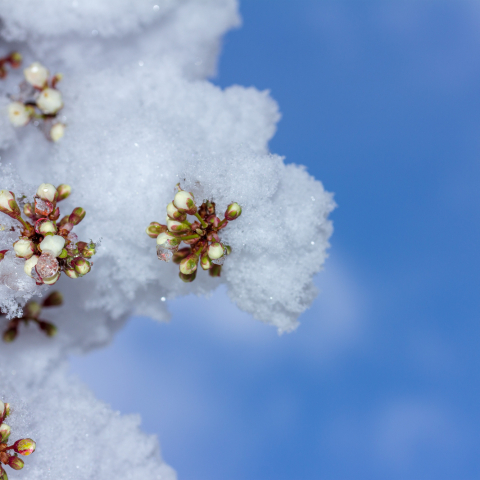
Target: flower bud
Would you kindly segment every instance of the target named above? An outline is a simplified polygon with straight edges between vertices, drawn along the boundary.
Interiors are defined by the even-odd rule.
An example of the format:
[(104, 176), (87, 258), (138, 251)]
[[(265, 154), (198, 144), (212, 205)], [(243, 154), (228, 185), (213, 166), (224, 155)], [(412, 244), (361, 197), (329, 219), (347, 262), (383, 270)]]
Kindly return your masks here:
[(203, 270), (208, 270), (212, 267), (212, 263), (207, 253), (203, 253), (200, 260), (200, 264)]
[(23, 211), (25, 215), (29, 217), (33, 217), (35, 215), (35, 211), (34, 206), (30, 203), (28, 203), (24, 205)]
[(197, 272), (196, 270), (191, 274), (185, 274), (181, 272), (179, 272), (179, 277), (183, 282), (187, 283), (192, 282), (194, 281), (196, 277)]
[(42, 304), (44, 308), (45, 307), (59, 306), (63, 304), (63, 297), (62, 293), (58, 291), (55, 291), (46, 297)]
[(8, 465), (15, 470), (19, 470), (23, 468), (24, 467), (24, 463), (23, 460), (15, 456), (10, 456), (8, 459)]
[(1, 467), (0, 468), (0, 480), (8, 480), (8, 476), (5, 470)]
[(5, 413), (5, 405), (0, 399), (0, 418), (4, 417), (3, 416), (4, 411)]
[(173, 203), (176, 208), (181, 212), (185, 212), (191, 215), (195, 214), (197, 210), (197, 206), (195, 205), (194, 200), (193, 194), (182, 190), (176, 193), (174, 199)]
[(91, 267), (90, 262), (80, 257), (77, 257), (72, 260), (71, 264), (77, 274), (80, 276), (86, 275), (91, 269)]
[[(12, 328), (8, 328), (3, 334), (3, 341), (7, 343), (14, 341), (18, 333), (18, 332), (17, 328), (13, 327)], [(0, 479), (1, 480), (1, 476)]]
[(26, 259), (30, 258), (34, 254), (35, 248), (34, 243), (29, 239), (25, 237), (22, 237), (12, 245), (17, 256), (17, 257)]
[(215, 242), (214, 242), (209, 246), (208, 251), (208, 255), (210, 259), (215, 260), (223, 256), (224, 254), (224, 247), (221, 243)]
[(156, 238), (161, 233), (165, 232), (167, 229), (167, 227), (157, 222), (151, 222), (149, 226), (146, 229), (146, 233), (152, 238)]
[(48, 336), (50, 337), (54, 337), (57, 333), (57, 327), (51, 323), (44, 321), (40, 321), (39, 320), (38, 325), (43, 332)]
[(5, 417), (8, 417), (10, 415), (11, 411), (11, 407), (9, 403), (5, 403), (4, 405), (5, 411)]
[(11, 427), (4, 423), (3, 422), (1, 426), (0, 424), (0, 443), (5, 443), (8, 439), (10, 435), (11, 431)]
[(25, 261), (24, 270), (27, 275), (33, 278), (32, 273), (32, 269), (35, 268), (36, 264), (38, 263), (39, 257), (40, 256), (34, 255), (32, 257)]
[(52, 285), (56, 283), (60, 277), (60, 272), (57, 272), (56, 274), (50, 277), (44, 278), (46, 277), (42, 277), (43, 283), (47, 285)]
[(190, 231), (190, 225), (186, 223), (182, 222), (179, 222), (175, 220), (171, 220), (171, 219), (167, 217), (167, 227), (170, 232), (179, 233), (177, 234), (184, 233)]
[(27, 304), (24, 308), (24, 317), (30, 319), (34, 319), (38, 318), (42, 308), (38, 302), (35, 301), (31, 301), (27, 303)]
[(38, 188), (36, 194), (39, 198), (45, 201), (52, 202), (56, 200), (58, 196), (58, 192), (56, 188), (51, 184), (47, 183), (42, 183)]
[(170, 219), (175, 220), (182, 222), (187, 219), (186, 218), (186, 214), (179, 211), (171, 201), (167, 206), (167, 214)]
[(76, 225), (80, 223), (84, 218), (86, 214), (86, 212), (83, 208), (79, 207), (78, 207), (73, 210), (69, 217), (69, 223)]
[(157, 242), (156, 240), (157, 245), (159, 245), (165, 248), (173, 250), (176, 250), (181, 241), (181, 240), (175, 237), (167, 232), (163, 232), (157, 236)]
[(9, 251), (7, 250), (1, 250), (0, 253), (0, 261), (4, 259), (5, 258), (5, 254)]
[(83, 248), (80, 250), (79, 248), (80, 253), (84, 256), (83, 257), (88, 259), (94, 256), (96, 252), (95, 246), (96, 245), (92, 243), (88, 245), (87, 245)]
[(198, 256), (194, 254), (192, 254), (185, 258), (180, 262), (180, 272), (186, 275), (190, 275), (191, 274), (197, 270)]
[(50, 88), (45, 88), (40, 94), (36, 101), (36, 104), (41, 111), (45, 114), (54, 114), (63, 107), (62, 95), (58, 90)]
[(188, 247), (186, 247), (179, 250), (173, 254), (173, 258), (172, 259), (174, 263), (178, 264), (191, 253), (191, 249)]
[(209, 275), (212, 277), (220, 277), (221, 275), (222, 265), (214, 264), (210, 270), (209, 271)]
[(62, 236), (56, 235), (50, 235), (45, 237), (43, 241), (39, 244), (42, 253), (51, 253), (54, 257), (58, 257), (61, 253), (65, 245), (65, 240)]
[(29, 438), (24, 438), (26, 439), (21, 439), (15, 442), (13, 446), (14, 451), (24, 456), (27, 456), (34, 452), (36, 448), (36, 442)]
[(20, 216), (21, 214), (20, 210), (15, 200), (15, 195), (11, 192), (7, 190), (0, 190), (0, 211), (1, 211), (11, 216)]
[(20, 65), (22, 61), (22, 55), (18, 52), (12, 52), (10, 55), (9, 60), (12, 67), (13, 68), (18, 68)]
[(65, 199), (69, 197), (71, 193), (72, 189), (70, 185), (66, 184), (60, 184), (57, 188), (58, 196), (57, 201), (60, 201)]
[(8, 105), (8, 115), (10, 123), (15, 127), (21, 127), (26, 125), (30, 120), (30, 116), (31, 110), (26, 107), (23, 103), (19, 102), (13, 102)]
[(79, 276), (75, 270), (74, 268), (65, 268), (64, 273), (70, 278), (74, 278), (74, 279), (79, 277)]
[(50, 130), (50, 137), (54, 142), (58, 142), (64, 135), (65, 129), (65, 125), (61, 123), (55, 123)]
[(238, 203), (234, 202), (228, 206), (225, 212), (225, 218), (229, 221), (234, 220), (240, 216), (242, 212), (242, 208), (241, 207)]
[(40, 218), (42, 219), (37, 220), (35, 224), (35, 231), (40, 234), (44, 236), (57, 233), (57, 228), (53, 222), (45, 218)]
[(44, 87), (48, 79), (49, 74), (48, 69), (38, 62), (34, 62), (28, 67), (24, 69), (24, 74), (26, 81), (35, 87), (40, 88)]

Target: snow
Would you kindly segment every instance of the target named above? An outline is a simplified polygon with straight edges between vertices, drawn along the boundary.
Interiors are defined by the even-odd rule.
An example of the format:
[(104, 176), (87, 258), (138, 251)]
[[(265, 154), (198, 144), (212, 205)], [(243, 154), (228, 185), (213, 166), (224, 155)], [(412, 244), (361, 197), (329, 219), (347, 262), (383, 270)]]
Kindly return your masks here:
[[(67, 125), (64, 136), (56, 143), (48, 142), (32, 124), (14, 130), (6, 120), (7, 94), (16, 94), (22, 71), (10, 71), (7, 79), (0, 83), (0, 186), (31, 200), (39, 183), (71, 184), (73, 194), (62, 203), (62, 213), (81, 205), (88, 214), (75, 231), (81, 239), (102, 239), (89, 275), (75, 280), (64, 277), (54, 286), (65, 295), (65, 306), (47, 313), (60, 332), (55, 339), (46, 338), (33, 328), (24, 329), (16, 340), (0, 350), (2, 393), (5, 401), (15, 394), (29, 420), (21, 427), (38, 442), (37, 452), (28, 459), (28, 478), (82, 479), (87, 478), (174, 478), (174, 473), (161, 459), (156, 441), (140, 433), (136, 418), (119, 416), (93, 397), (84, 386), (65, 374), (66, 357), (107, 343), (133, 312), (168, 321), (168, 300), (189, 294), (208, 295), (223, 283), (236, 306), (285, 333), (298, 327), (298, 317), (310, 304), (317, 293), (312, 280), (324, 263), (333, 225), (327, 217), (335, 205), (331, 194), (301, 166), (287, 163), (267, 147), (280, 118), (278, 107), (267, 91), (235, 86), (222, 90), (207, 79), (214, 73), (222, 34), (240, 23), (235, 0), (141, 0), (70, 0), (2, 0), (0, 7), (0, 56), (16, 48), (24, 57), (24, 67), (38, 60), (50, 70), (64, 75), (59, 87), (65, 105), (58, 119)], [(232, 247), (220, 277), (214, 278), (200, 270), (194, 283), (183, 283), (178, 277), (178, 265), (157, 261), (155, 241), (144, 233), (151, 221), (164, 222), (167, 204), (172, 201), (177, 182), (197, 198), (215, 201), (220, 217), (231, 202), (239, 202), (243, 214), (222, 231), (221, 240)], [(9, 252), (0, 264), (0, 307), (13, 317), (32, 295), (48, 292), (23, 273), (23, 261)], [(19, 235), (14, 220), (1, 213), (0, 250), (8, 248)]]

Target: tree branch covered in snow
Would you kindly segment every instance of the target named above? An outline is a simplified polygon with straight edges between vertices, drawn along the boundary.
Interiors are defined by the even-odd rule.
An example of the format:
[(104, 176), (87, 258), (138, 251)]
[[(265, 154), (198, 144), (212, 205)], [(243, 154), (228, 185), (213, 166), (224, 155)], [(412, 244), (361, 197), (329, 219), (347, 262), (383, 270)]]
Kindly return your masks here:
[[(30, 328), (0, 351), (2, 394), (16, 395), (25, 414), (20, 426), (39, 441), (35, 458), (28, 466), (30, 479), (49, 478), (174, 478), (174, 472), (162, 462), (156, 442), (138, 431), (138, 420), (119, 416), (92, 397), (84, 387), (66, 376), (63, 365), (67, 354), (84, 351), (108, 342), (132, 313), (145, 314), (162, 321), (169, 317), (165, 300), (192, 293), (204, 295), (225, 283), (231, 300), (241, 309), (287, 333), (298, 326), (298, 318), (317, 295), (311, 278), (323, 267), (333, 224), (327, 217), (335, 206), (331, 194), (301, 166), (286, 163), (267, 148), (281, 115), (268, 92), (236, 86), (221, 90), (207, 79), (214, 71), (222, 34), (240, 23), (235, 0), (165, 0), (161, 1), (95, 0), (64, 2), (60, 0), (4, 0), (0, 5), (0, 56), (19, 50), (27, 66), (37, 62), (62, 73), (62, 111), (56, 103), (55, 116), (69, 128), (52, 143), (45, 140), (40, 122), (36, 128), (15, 129), (8, 119), (8, 95), (18, 95), (21, 72), (12, 69), (0, 83), (0, 188), (32, 201), (37, 190), (34, 185), (68, 183), (88, 213), (88, 225), (78, 225), (78, 236), (103, 240), (96, 253), (95, 267), (88, 276), (74, 280), (63, 276), (56, 285), (65, 297), (64, 305), (51, 311), (51, 322), (59, 328), (56, 338), (40, 336)], [(221, 242), (231, 250), (220, 276), (198, 275), (194, 283), (184, 283), (178, 277), (178, 266), (156, 261), (156, 246), (145, 234), (145, 229), (172, 200), (172, 187), (178, 183), (200, 203), (207, 201), (222, 213), (241, 205), (241, 216), (221, 231)], [(0, 213), (0, 251), (8, 249), (0, 263), (0, 307), (12, 317), (22, 317), (27, 300), (48, 293), (47, 285), (38, 285), (24, 271), (25, 258), (19, 258), (11, 247), (22, 232), (18, 221)], [(209, 216), (201, 216), (191, 235), (212, 236), (213, 245), (221, 244), (204, 224)], [(77, 206), (64, 199), (68, 212)], [(205, 261), (217, 260), (213, 249)], [(47, 75), (39, 88), (44, 94)]]

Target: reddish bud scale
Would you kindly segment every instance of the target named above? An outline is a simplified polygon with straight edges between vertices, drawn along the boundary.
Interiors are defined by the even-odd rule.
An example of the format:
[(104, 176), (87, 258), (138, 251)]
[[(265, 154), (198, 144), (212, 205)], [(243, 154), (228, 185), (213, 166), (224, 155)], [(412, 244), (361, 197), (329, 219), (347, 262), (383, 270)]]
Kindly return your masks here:
[(73, 211), (69, 218), (69, 222), (74, 225), (76, 225), (80, 223), (84, 218), (86, 214), (85, 210), (80, 207), (76, 207)]
[(24, 466), (24, 461), (19, 458), (15, 456), (10, 456), (8, 459), (8, 465), (15, 470), (19, 470), (23, 468)]

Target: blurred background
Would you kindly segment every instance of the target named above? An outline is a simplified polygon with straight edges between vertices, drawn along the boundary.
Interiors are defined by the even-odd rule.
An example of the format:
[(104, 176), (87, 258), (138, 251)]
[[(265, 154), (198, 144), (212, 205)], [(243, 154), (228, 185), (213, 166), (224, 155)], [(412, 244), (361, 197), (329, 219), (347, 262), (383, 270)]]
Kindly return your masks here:
[(284, 114), (270, 148), (290, 162), (302, 164), (334, 194), (339, 207), (333, 214), (335, 231), (325, 270), (315, 280), (321, 292), (311, 309), (303, 315), (298, 331), (279, 337), (275, 330), (238, 311), (221, 288), (209, 299), (190, 297), (169, 302), (173, 321), (160, 325), (146, 318), (133, 318), (106, 349), (73, 360), (72, 371), (89, 384), (97, 396), (124, 413), (141, 412), (143, 430), (159, 436), (165, 460), (176, 469), (180, 480), (479, 479), (479, 315), (480, 57), (480, 2), (457, 1), (392, 1), (242, 0), (243, 27), (226, 35), (215, 83), (223, 88), (235, 84), (270, 90)]

